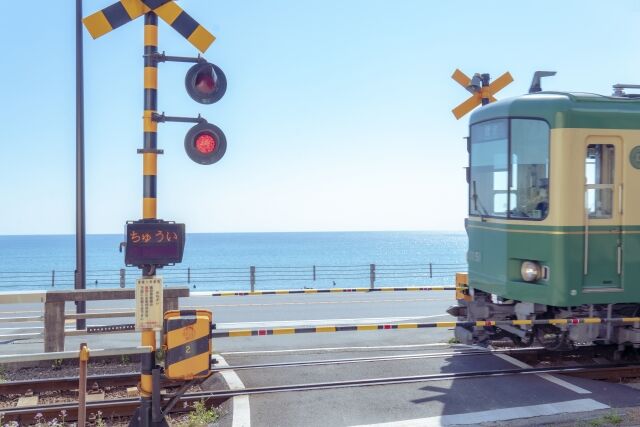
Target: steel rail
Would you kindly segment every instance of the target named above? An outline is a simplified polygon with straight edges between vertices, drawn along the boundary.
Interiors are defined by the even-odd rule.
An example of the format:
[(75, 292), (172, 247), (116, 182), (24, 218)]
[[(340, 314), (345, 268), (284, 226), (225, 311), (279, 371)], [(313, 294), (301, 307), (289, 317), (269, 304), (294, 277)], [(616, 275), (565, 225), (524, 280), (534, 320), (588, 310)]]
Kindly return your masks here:
[(411, 354), (407, 355), (394, 355), (369, 357), (316, 360), (292, 362), (280, 362), (261, 364), (256, 364), (240, 365), (221, 367), (214, 367), (213, 371), (244, 370), (262, 369), (271, 368), (312, 366), (335, 365), (358, 363), (410, 360), (417, 359), (422, 359), (452, 357), (485, 355), (500, 354), (512, 354), (529, 353), (538, 354), (545, 349), (541, 347), (532, 347), (534, 348), (514, 349), (500, 349), (492, 350), (476, 349), (465, 351), (437, 352)]
[(199, 399), (220, 398), (229, 398), (241, 395), (249, 395), (330, 389), (411, 383), (489, 377), (495, 377), (519, 375), (552, 374), (579, 374), (596, 373), (603, 370), (620, 369), (629, 369), (636, 370), (640, 369), (640, 364), (623, 364), (590, 365), (575, 367), (558, 367), (528, 368), (501, 370), (477, 371), (406, 376), (374, 378), (369, 379), (286, 385), (258, 387), (237, 390), (207, 391), (190, 393), (184, 397)]
[[(478, 349), (459, 351), (385, 356), (335, 359), (259, 364), (228, 366), (218, 368), (214, 367), (213, 371), (243, 370), (305, 366), (318, 366), (336, 364), (360, 363), (386, 361), (406, 360), (426, 358), (436, 358), (475, 355), (490, 355), (494, 353), (520, 353), (524, 351), (534, 353), (542, 348), (528, 348), (515, 350), (486, 350)], [(78, 388), (78, 377), (61, 377), (59, 378), (41, 378), (29, 380), (22, 380), (0, 383), (0, 395), (20, 394), (29, 391), (37, 392), (67, 390), (72, 390)], [(104, 386), (122, 386), (135, 385), (139, 380), (139, 372), (131, 373), (94, 375), (87, 378), (87, 383), (91, 385), (96, 384)], [(163, 386), (176, 386), (179, 382), (163, 379)], [(215, 359), (215, 355), (211, 357)]]
[[(214, 372), (294, 367), (335, 365), (361, 363), (373, 363), (378, 362), (436, 358), (470, 356), (488, 356), (496, 354), (521, 355), (539, 355), (547, 353), (554, 355), (558, 352), (547, 352), (542, 346), (516, 349), (466, 349), (461, 351), (433, 352), (382, 356), (332, 359), (321, 359), (317, 360), (239, 365), (212, 368)], [(43, 378), (32, 380), (23, 380), (0, 383), (0, 395), (19, 394), (30, 390), (36, 392), (76, 389), (79, 381), (77, 377), (62, 377), (60, 378)], [(96, 384), (106, 386), (124, 386), (137, 384), (139, 377), (139, 373), (125, 373), (121, 374), (90, 375), (87, 380), (90, 385)], [(179, 385), (180, 381), (174, 381), (163, 378), (163, 387), (174, 387)], [(579, 347), (578, 350), (586, 351), (596, 348), (592, 346)], [(576, 352), (571, 352), (570, 355), (576, 355)], [(214, 354), (211, 359), (216, 359)]]
[[(0, 382), (0, 395), (6, 396), (22, 394), (28, 391), (32, 391), (36, 393), (51, 391), (76, 390), (78, 387), (78, 376), (73, 377), (47, 378), (42, 378), (30, 380), (20, 380), (16, 381)], [(87, 381), (88, 387), (120, 387), (136, 385), (140, 379), (140, 372), (98, 375), (87, 376)], [(171, 380), (163, 378), (161, 383), (161, 387), (176, 387), (181, 385), (181, 382)]]
[[(59, 418), (62, 411), (66, 411), (65, 421), (73, 421), (77, 420), (78, 402), (66, 402), (62, 403), (15, 408), (2, 409), (3, 418), (3, 422), (17, 422), (21, 425), (28, 425), (32, 424), (35, 416), (40, 413), (40, 419), (47, 420), (55, 418)], [(104, 419), (115, 417), (131, 417), (140, 404), (140, 398), (128, 398), (90, 402), (86, 402), (86, 413), (89, 415), (101, 412), (101, 417)], [(218, 406), (229, 398), (206, 398), (205, 405), (208, 407)], [(189, 412), (192, 408), (187, 405), (176, 405), (168, 412), (173, 413), (180, 413)], [(191, 403), (203, 400), (200, 396), (181, 396), (179, 401), (185, 403)]]

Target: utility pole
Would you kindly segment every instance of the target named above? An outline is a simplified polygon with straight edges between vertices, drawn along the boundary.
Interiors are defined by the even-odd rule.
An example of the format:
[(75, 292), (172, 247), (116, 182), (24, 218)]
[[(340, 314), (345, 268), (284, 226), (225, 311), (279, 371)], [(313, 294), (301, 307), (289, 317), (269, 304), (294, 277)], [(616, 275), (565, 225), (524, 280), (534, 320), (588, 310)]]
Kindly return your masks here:
[[(74, 289), (86, 289), (86, 282), (85, 210), (84, 144), (84, 95), (83, 72), (83, 47), (82, 12), (82, 0), (76, 0), (76, 14), (75, 18), (76, 30), (76, 266), (74, 280)], [(86, 313), (86, 301), (76, 301), (76, 314), (82, 314)], [(82, 330), (86, 328), (86, 319), (76, 319), (76, 330)]]

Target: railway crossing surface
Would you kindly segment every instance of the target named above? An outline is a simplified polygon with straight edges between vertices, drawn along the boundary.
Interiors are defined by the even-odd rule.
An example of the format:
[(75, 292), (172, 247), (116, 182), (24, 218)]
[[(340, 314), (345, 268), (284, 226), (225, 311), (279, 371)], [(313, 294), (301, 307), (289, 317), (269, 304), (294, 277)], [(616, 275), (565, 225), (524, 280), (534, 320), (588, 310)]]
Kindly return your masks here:
[[(261, 394), (233, 398), (224, 405), (221, 426), (394, 426), (467, 425), (481, 422), (516, 423), (518, 418), (553, 416), (566, 413), (575, 418), (589, 411), (634, 406), (640, 398), (640, 392), (625, 385), (554, 375), (521, 375), (515, 376), (446, 379), (396, 384)], [(359, 331), (336, 334), (311, 334), (243, 337), (214, 339), (213, 346), (220, 366), (227, 364), (233, 367), (307, 361), (309, 365), (229, 370), (207, 381), (211, 387), (236, 389), (303, 384), (475, 371), (515, 369), (520, 362), (505, 355), (486, 354), (460, 355), (470, 347), (447, 344), (453, 333), (445, 328)], [(196, 296), (181, 300), (181, 308), (197, 307), (211, 309), (219, 329), (292, 327), (316, 327), (324, 325), (446, 321), (450, 319), (445, 310), (453, 301), (453, 292), (423, 293), (372, 293), (297, 295), (267, 295), (253, 298)], [(137, 344), (139, 338), (136, 333), (67, 337), (67, 348), (77, 348), (76, 342), (87, 341), (92, 349)], [(0, 354), (42, 352), (42, 339), (30, 339), (0, 345)], [(41, 305), (23, 304), (19, 306), (2, 307), (2, 318), (10, 317), (9, 311), (35, 315), (42, 310)], [(37, 330), (38, 324), (0, 324), (4, 335), (17, 328), (22, 331)], [(89, 319), (90, 324), (120, 323), (122, 319)], [(95, 303), (88, 312), (111, 309), (107, 304)], [(131, 308), (123, 305), (119, 310)]]

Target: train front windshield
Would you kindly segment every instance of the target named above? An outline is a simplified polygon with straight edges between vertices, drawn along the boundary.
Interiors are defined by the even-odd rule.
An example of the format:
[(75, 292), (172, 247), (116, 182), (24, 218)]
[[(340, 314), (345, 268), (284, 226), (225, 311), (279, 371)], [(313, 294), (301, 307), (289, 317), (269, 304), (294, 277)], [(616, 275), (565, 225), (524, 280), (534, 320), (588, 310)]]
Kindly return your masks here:
[(496, 119), (471, 125), (471, 140), (469, 192), (469, 216), (508, 218), (522, 220), (541, 220), (547, 216), (549, 208), (549, 126), (545, 121), (534, 119)]

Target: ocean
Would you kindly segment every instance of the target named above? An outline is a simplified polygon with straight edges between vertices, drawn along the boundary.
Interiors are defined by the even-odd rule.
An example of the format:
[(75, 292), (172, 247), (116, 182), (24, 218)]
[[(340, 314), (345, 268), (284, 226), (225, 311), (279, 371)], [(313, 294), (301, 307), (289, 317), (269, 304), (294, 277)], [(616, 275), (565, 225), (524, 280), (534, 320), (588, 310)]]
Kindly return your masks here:
[[(465, 232), (446, 232), (408, 231), (404, 232), (342, 232), (238, 233), (187, 234), (183, 263), (158, 270), (167, 285), (188, 285), (195, 290), (249, 290), (251, 281), (251, 266), (255, 267), (255, 289), (325, 288), (330, 287), (369, 287), (373, 276), (375, 286), (413, 286), (443, 284), (453, 284), (455, 271), (466, 271), (467, 238)], [(49, 235), (45, 236), (0, 236), (0, 291), (68, 289), (73, 288), (75, 263), (75, 237), (71, 235)], [(123, 235), (88, 235), (86, 240), (87, 288), (97, 288), (125, 286), (132, 287), (140, 273), (136, 268), (126, 268), (122, 278), (120, 269), (124, 269), (124, 255), (119, 252), (119, 244), (123, 239)]]

